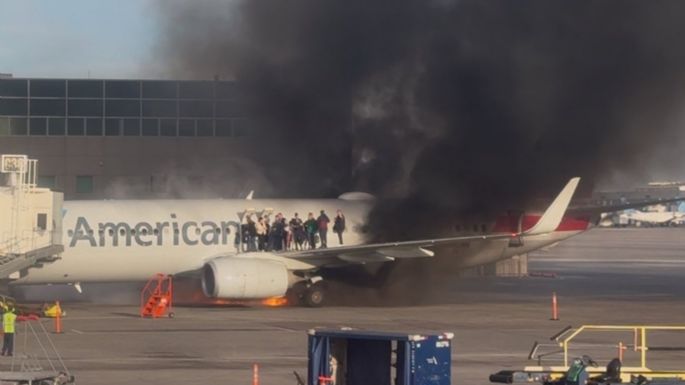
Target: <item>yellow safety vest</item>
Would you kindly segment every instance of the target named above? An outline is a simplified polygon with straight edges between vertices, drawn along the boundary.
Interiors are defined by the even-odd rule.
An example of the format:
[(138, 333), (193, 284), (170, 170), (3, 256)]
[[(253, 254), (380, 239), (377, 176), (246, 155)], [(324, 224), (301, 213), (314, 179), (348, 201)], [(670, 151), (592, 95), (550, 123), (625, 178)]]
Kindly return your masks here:
[(3, 329), (4, 333), (14, 333), (15, 331), (15, 322), (17, 317), (14, 313), (10, 312), (5, 312), (3, 315)]

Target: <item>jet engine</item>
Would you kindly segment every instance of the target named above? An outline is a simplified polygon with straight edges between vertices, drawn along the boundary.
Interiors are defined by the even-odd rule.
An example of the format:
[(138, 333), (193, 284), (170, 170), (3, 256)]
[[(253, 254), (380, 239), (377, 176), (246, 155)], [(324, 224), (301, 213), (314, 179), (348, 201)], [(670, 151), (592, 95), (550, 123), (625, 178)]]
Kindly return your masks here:
[(202, 269), (202, 285), (205, 295), (213, 298), (252, 299), (265, 298), (285, 295), (289, 282), (288, 269), (280, 262), (266, 259), (252, 258), (226, 257), (212, 260), (206, 263)]

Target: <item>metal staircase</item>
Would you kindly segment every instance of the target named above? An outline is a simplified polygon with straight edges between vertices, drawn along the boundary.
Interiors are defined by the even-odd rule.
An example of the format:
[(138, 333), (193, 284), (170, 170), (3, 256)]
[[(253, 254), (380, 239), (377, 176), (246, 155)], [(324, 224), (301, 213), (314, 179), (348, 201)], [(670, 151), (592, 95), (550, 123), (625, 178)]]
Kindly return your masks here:
[(0, 159), (0, 176), (4, 178), (6, 182), (4, 186), (0, 186), (0, 212), (6, 215), (4, 221), (0, 222), (0, 279), (7, 278), (18, 271), (20, 276), (24, 274), (29, 267), (40, 266), (40, 263), (54, 261), (63, 252), (61, 228), (62, 218), (61, 210), (62, 194), (53, 192), (48, 189), (37, 187), (36, 181), (37, 171), (37, 160), (28, 159), (25, 155), (3, 155)]

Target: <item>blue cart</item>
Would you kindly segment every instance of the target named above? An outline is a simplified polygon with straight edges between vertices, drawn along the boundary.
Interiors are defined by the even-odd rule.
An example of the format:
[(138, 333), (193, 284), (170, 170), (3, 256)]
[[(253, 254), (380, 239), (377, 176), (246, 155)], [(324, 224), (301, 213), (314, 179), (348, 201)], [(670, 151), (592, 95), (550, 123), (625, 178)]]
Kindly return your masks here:
[(450, 333), (436, 334), (407, 334), (352, 330), (327, 330), (313, 329), (309, 331), (308, 348), (309, 361), (308, 370), (308, 385), (425, 385), (451, 385), (451, 340), (454, 335)]

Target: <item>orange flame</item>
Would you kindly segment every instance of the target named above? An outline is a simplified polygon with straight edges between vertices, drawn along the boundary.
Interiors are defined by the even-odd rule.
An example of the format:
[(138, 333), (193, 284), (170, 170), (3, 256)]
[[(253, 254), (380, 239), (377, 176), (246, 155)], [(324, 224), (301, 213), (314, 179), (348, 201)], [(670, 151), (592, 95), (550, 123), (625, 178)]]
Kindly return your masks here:
[(288, 302), (286, 297), (271, 297), (266, 299), (262, 300), (261, 304), (265, 306), (274, 307), (279, 307), (287, 305)]

